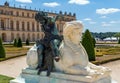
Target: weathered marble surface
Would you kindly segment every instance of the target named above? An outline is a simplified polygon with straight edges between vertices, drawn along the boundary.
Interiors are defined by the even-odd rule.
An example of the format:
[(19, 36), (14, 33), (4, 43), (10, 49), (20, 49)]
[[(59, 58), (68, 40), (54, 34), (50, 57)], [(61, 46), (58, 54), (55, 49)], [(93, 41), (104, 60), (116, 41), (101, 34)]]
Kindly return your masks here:
[(11, 80), (11, 82), (9, 83), (114, 83), (111, 81), (111, 77), (109, 75), (105, 74), (104, 74), (100, 76), (88, 76), (80, 75), (82, 76), (74, 75), (64, 74), (60, 73), (52, 72), (50, 76), (48, 77), (46, 76), (46, 72), (42, 72), (41, 75), (37, 75), (37, 71), (35, 70), (27, 69), (23, 69), (20, 77), (16, 78), (15, 80)]
[(36, 68), (38, 64), (38, 59), (37, 50), (36, 43), (27, 53), (26, 61), (28, 66), (29, 66), (30, 69), (36, 69)]

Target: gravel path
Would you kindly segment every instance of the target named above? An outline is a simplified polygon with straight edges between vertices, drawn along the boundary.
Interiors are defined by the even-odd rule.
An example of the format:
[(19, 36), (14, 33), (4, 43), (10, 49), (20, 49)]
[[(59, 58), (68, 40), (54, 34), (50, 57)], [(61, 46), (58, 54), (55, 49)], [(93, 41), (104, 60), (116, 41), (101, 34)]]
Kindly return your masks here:
[(23, 56), (19, 57), (11, 59), (4, 61), (0, 62), (0, 74), (12, 77), (16, 77), (21, 73), (21, 69), (26, 68), (27, 67), (26, 60), (26, 56)]
[(102, 65), (102, 66), (109, 67), (112, 71), (111, 75), (113, 79), (114, 80), (118, 82), (119, 83), (120, 83), (120, 60), (118, 60), (116, 61), (110, 62)]
[[(12, 59), (0, 62), (0, 74), (12, 77), (15, 77), (19, 76), (20, 72), (21, 74), (21, 69), (26, 68), (27, 67), (26, 60), (26, 56), (22, 56), (20, 57), (19, 57)], [(119, 83), (120, 83), (120, 60), (118, 60), (116, 61), (111, 62), (101, 65), (104, 66), (109, 67), (112, 71), (112, 75), (111, 73), (112, 78), (118, 82)]]

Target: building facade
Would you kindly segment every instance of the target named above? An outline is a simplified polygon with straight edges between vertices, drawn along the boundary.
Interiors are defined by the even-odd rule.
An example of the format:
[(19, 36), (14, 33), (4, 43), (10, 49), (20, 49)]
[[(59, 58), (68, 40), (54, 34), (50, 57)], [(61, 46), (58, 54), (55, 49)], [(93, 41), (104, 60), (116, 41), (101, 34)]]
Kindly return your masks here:
[[(33, 42), (37, 40), (37, 39), (41, 39), (44, 35), (44, 34), (41, 30), (41, 25), (34, 19), (35, 15), (38, 11), (37, 10), (33, 10), (24, 8), (10, 7), (8, 2), (5, 2), (3, 6), (2, 4), (0, 7), (0, 37), (2, 38), (3, 42), (12, 42), (15, 38), (19, 38), (20, 37), (24, 43), (27, 40), (25, 39), (29, 39), (29, 41)], [(60, 33), (62, 34), (63, 28), (64, 23), (68, 21), (76, 20), (76, 16), (75, 14), (71, 15), (71, 13), (67, 14), (65, 11), (64, 15), (60, 10), (59, 14), (61, 14), (65, 17), (64, 18), (63, 20), (56, 21), (56, 25)], [(55, 17), (57, 14), (58, 16), (58, 14), (50, 12), (48, 12), (48, 15), (51, 16)]]

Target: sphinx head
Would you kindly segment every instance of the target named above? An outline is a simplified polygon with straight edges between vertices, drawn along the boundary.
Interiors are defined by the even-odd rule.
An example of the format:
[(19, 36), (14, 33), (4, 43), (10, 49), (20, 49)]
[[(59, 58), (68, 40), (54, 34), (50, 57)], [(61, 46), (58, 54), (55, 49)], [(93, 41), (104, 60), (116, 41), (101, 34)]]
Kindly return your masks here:
[(64, 26), (63, 34), (64, 36), (64, 40), (67, 40), (72, 42), (76, 44), (79, 44), (80, 43), (81, 35), (82, 37), (83, 24), (82, 26), (81, 22), (77, 21), (72, 21), (70, 22), (66, 22)]

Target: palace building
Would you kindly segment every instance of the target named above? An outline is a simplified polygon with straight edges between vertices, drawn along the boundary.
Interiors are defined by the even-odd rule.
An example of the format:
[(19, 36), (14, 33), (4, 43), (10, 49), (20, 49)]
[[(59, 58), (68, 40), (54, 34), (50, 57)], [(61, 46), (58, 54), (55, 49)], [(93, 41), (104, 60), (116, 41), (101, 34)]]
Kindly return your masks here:
[[(12, 42), (15, 38), (19, 38), (20, 37), (24, 43), (27, 40), (25, 39), (29, 39), (30, 42), (34, 42), (38, 39), (41, 39), (44, 35), (42, 31), (41, 32), (41, 28), (40, 24), (36, 21), (35, 20), (35, 15), (38, 11), (39, 10), (35, 10), (23, 8), (19, 7), (19, 8), (14, 6), (14, 7), (9, 6), (9, 3), (7, 2), (5, 2), (4, 5), (0, 5), (0, 37), (2, 38), (3, 42)], [(56, 21), (56, 25), (60, 33), (62, 34), (63, 28), (64, 23), (69, 21), (76, 20), (76, 16), (74, 12), (73, 16), (70, 12), (68, 15), (66, 11), (64, 14), (60, 11), (58, 14), (56, 13), (48, 12), (48, 15), (51, 16), (55, 17), (57, 15), (60, 14), (64, 16), (64, 19), (62, 20)]]

